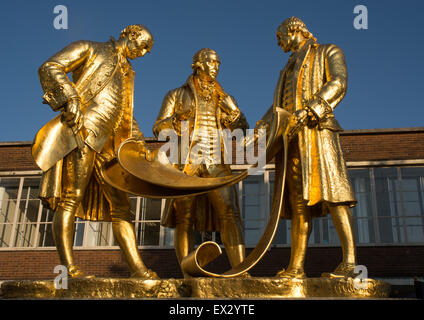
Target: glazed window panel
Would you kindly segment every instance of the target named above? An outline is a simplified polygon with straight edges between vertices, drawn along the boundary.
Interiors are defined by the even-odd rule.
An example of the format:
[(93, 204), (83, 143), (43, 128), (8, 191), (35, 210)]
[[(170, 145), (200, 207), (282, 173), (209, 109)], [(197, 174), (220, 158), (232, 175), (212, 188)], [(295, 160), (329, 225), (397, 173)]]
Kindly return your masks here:
[(74, 246), (78, 247), (82, 247), (84, 244), (84, 236), (87, 222), (84, 221), (79, 218), (76, 218), (75, 226), (74, 241)]
[[(160, 222), (162, 210), (162, 199), (158, 199), (146, 198), (139, 197), (137, 202), (133, 202), (133, 209), (135, 205), (136, 216), (139, 219), (135, 221), (136, 225), (136, 234), (138, 245), (145, 246), (161, 246), (161, 229)], [(169, 234), (166, 234), (168, 237), (167, 241), (169, 242)]]
[(39, 234), (37, 247), (51, 247), (55, 246), (52, 230), (52, 223), (41, 223), (39, 227)]
[(406, 241), (405, 229), (403, 227), (402, 216), (403, 214), (400, 187), (400, 182), (397, 168), (374, 168), (373, 170), (375, 178), (377, 214), (378, 218), (379, 237), (381, 243), (398, 243)]
[(142, 222), (144, 223), (140, 223), (140, 227), (138, 230), (137, 238), (138, 242), (139, 245), (150, 246), (157, 246), (159, 245), (160, 227), (160, 223), (158, 222)]
[(16, 200), (18, 195), (20, 180), (20, 178), (15, 178), (1, 177), (0, 180), (0, 187), (2, 191), (2, 200)]
[(420, 167), (413, 167), (409, 168), (400, 168), (400, 174), (402, 178), (402, 195), (404, 203), (403, 206), (405, 217), (406, 230), (408, 242), (416, 243), (420, 243), (424, 242), (424, 168)]
[(337, 232), (330, 215), (325, 216), (327, 217), (322, 218), (323, 228), (323, 235), (322, 240), (323, 238), (323, 244), (334, 246), (340, 246), (340, 241)]
[(20, 182), (20, 178), (0, 178), (0, 247), (8, 247), (12, 245), (11, 243), (12, 239), (11, 238), (13, 229), (13, 225), (15, 218), (15, 214), (17, 207), (17, 199), (19, 188)]
[(422, 222), (422, 218), (407, 218), (405, 219), (405, 223), (407, 230), (408, 242), (413, 243), (420, 243), (424, 242), (424, 232)]
[(14, 218), (14, 214), (16, 207), (16, 199), (18, 191), (19, 185), (19, 179), (13, 178), (0, 178), (0, 247), (10, 247), (10, 240), (12, 233), (13, 224)]
[(86, 222), (84, 227), (85, 231), (84, 238), (84, 246), (87, 247), (106, 246), (110, 246), (114, 244), (110, 240), (110, 236), (112, 232), (112, 224), (109, 222)]
[(174, 245), (174, 229), (169, 228), (161, 226), (160, 225), (160, 230), (163, 235), (163, 240), (162, 245), (165, 247), (173, 247)]
[(372, 194), (370, 170), (368, 169), (349, 169), (349, 174), (355, 194), (357, 202), (356, 206), (352, 208), (352, 214), (354, 221), (353, 226), (354, 236), (356, 243), (364, 244), (369, 243), (375, 243), (375, 228), (372, 205)]
[(357, 202), (356, 206), (352, 210), (353, 217), (355, 218), (372, 217), (372, 206), (371, 187), (370, 174), (368, 169), (357, 169), (353, 170), (349, 170), (349, 174), (355, 194)]
[[(273, 240), (272, 244), (275, 245), (285, 245), (289, 243), (287, 237), (287, 220), (281, 220), (280, 218), (276, 233)], [(270, 170), (269, 175), (269, 190), (268, 199), (267, 199), (270, 205), (269, 204), (270, 211), (272, 206), (273, 191), (274, 193), (275, 172)]]
[(353, 227), (354, 235), (355, 242), (361, 244), (374, 243), (376, 242), (375, 238), (374, 227), (374, 220), (370, 218), (359, 218), (361, 219), (356, 219)]
[(9, 224), (1, 224), (0, 227), (0, 247), (10, 247), (10, 240), (12, 232), (13, 225), (11, 223)]
[(35, 247), (36, 245), (36, 233), (37, 225), (34, 223), (20, 223), (16, 225), (16, 230), (14, 243), (14, 247)]
[(41, 223), (47, 223), (52, 222), (54, 213), (53, 211), (43, 206), (41, 213), (40, 220)]
[(273, 242), (274, 245), (290, 245), (291, 243), (291, 221), (287, 219), (281, 219), (280, 218), (279, 223)]
[(161, 199), (157, 199), (145, 198), (144, 199), (141, 210), (142, 210), (141, 220), (160, 220), (161, 216), (161, 206), (162, 202)]
[(264, 205), (264, 201), (267, 201), (264, 185), (264, 175), (251, 175), (242, 181), (241, 208), (242, 219), (244, 231), (245, 245), (251, 247), (257, 244), (262, 235), (267, 222), (265, 218), (269, 213), (264, 212), (268, 209)]
[(40, 218), (39, 233), (36, 247), (51, 247), (55, 246), (52, 230), (52, 223), (54, 212), (50, 210), (43, 206), (40, 214)]
[(318, 219), (313, 219), (312, 222), (312, 228), (311, 233), (309, 239), (309, 244), (319, 244), (321, 243), (320, 228), (320, 220)]

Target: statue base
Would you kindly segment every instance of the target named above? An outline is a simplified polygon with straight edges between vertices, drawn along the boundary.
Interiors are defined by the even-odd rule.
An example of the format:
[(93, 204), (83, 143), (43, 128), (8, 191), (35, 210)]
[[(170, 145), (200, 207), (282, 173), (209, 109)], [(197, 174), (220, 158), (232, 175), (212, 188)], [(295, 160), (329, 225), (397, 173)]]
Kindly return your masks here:
[(75, 299), (121, 299), (144, 298), (176, 298), (187, 297), (190, 293), (183, 280), (174, 279), (154, 280), (150, 280), (131, 278), (126, 279), (120, 278), (84, 278), (68, 279), (67, 288), (56, 289), (53, 280), (30, 281), (32, 280), (10, 281), (4, 282), (0, 289), (0, 298), (7, 299), (65, 299), (70, 298)]
[(199, 278), (191, 279), (191, 297), (204, 298), (267, 298), (352, 298), (388, 298), (390, 291), (390, 285), (382, 281), (368, 279), (362, 284), (355, 283), (354, 279), (315, 278), (297, 279), (269, 278), (255, 278), (233, 278), (229, 279), (215, 278)]
[(65, 299), (69, 298), (78, 299), (107, 299), (160, 298), (171, 299), (188, 298), (211, 299), (234, 298), (238, 299), (303, 298), (388, 298), (390, 291), (390, 285), (382, 281), (367, 279), (362, 283), (358, 283), (351, 279), (313, 278), (302, 279), (262, 278), (258, 277), (240, 278), (203, 278), (148, 280), (138, 279), (98, 278), (89, 278), (69, 279), (67, 289), (56, 289), (53, 280), (37, 281), (24, 280), (4, 282), (1, 287), (0, 297), (4, 299)]

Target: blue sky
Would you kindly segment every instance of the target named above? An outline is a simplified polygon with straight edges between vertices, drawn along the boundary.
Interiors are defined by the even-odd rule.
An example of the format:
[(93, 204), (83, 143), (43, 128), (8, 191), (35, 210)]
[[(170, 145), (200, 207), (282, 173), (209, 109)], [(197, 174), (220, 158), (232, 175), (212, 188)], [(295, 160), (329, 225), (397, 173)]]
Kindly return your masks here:
[[(424, 2), (419, 0), (389, 1), (353, 1), (349, 0), (297, 1), (274, 0), (250, 1), (221, 0), (209, 1), (191, 0), (169, 1), (90, 1), (41, 0), (37, 1), (14, 1), (2, 2), (0, 25), (1, 40), (0, 61), (1, 65), (0, 90), (1, 111), (0, 120), (0, 141), (31, 141), (35, 134), (55, 113), (41, 103), (42, 93), (36, 70), (46, 59), (71, 42), (83, 39), (106, 42), (110, 36), (118, 37), (121, 30), (129, 24), (141, 23), (147, 26), (154, 36), (155, 43), (151, 53), (132, 62), (136, 73), (135, 96), (135, 115), (145, 136), (152, 136), (152, 127), (166, 92), (183, 84), (191, 72), (190, 64), (194, 53), (204, 47), (216, 49), (222, 62), (218, 79), (226, 91), (234, 96), (252, 128), (272, 103), (274, 89), (279, 73), (290, 56), (277, 47), (275, 32), (281, 22), (291, 16), (299, 16), (321, 43), (335, 43), (344, 50), (349, 74), (348, 93), (334, 113), (344, 129), (398, 128), (423, 126), (424, 110), (422, 94), (424, 90), (423, 34), (422, 15), (424, 11)], [(354, 16), (353, 9), (360, 3), (368, 8), (368, 30), (356, 30), (353, 25)], [(68, 30), (57, 30), (53, 27), (54, 7), (61, 4), (68, 8)]]

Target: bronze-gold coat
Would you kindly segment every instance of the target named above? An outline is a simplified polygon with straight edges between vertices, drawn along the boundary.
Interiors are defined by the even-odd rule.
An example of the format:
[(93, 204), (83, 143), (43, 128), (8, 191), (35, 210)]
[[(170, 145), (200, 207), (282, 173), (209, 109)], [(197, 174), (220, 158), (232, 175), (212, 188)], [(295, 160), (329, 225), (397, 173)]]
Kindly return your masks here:
[[(193, 58), (193, 73), (182, 87), (170, 91), (164, 98), (161, 109), (153, 128), (155, 135), (159, 135), (161, 130), (171, 129), (181, 136), (181, 121), (188, 121), (188, 136), (194, 134), (190, 142), (188, 156), (177, 165), (181, 170), (189, 175), (198, 175), (204, 177), (215, 177), (232, 175), (230, 167), (224, 159), (227, 151), (224, 150), (217, 162), (209, 157), (207, 151), (201, 165), (193, 163), (191, 151), (196, 144), (204, 146), (203, 152), (211, 146), (207, 143), (216, 143), (218, 139), (221, 139), (222, 129), (233, 129), (237, 128), (246, 129), (248, 125), (243, 114), (237, 106), (235, 100), (225, 92), (215, 78), (218, 72), (220, 62), (216, 52), (210, 49), (202, 49)], [(237, 199), (237, 192), (234, 186), (214, 190), (203, 196), (189, 197), (181, 199), (167, 200), (162, 225), (175, 228), (174, 241), (177, 256), (180, 262), (193, 250), (193, 229), (204, 231), (220, 231), (222, 239), (232, 266), (238, 265), (244, 258), (244, 242), (241, 227), (240, 212)], [(206, 135), (204, 130), (210, 130)], [(216, 130), (217, 136), (212, 135)], [(226, 144), (220, 143), (224, 148)]]
[[(308, 201), (308, 206), (321, 205), (316, 208), (316, 215), (328, 214), (328, 209), (321, 206), (324, 202), (356, 204), (355, 196), (348, 177), (346, 165), (342, 153), (338, 132), (342, 130), (334, 116), (333, 110), (345, 95), (347, 86), (347, 72), (343, 53), (340, 48), (334, 45), (320, 45), (311, 40), (302, 47), (301, 51), (291, 56), (286, 66), (281, 72), (276, 88), (273, 109), (282, 108), (283, 93), (287, 67), (295, 58), (294, 77), (297, 81), (292, 88), (295, 96), (294, 109), (286, 111), (292, 112), (303, 109), (307, 102), (318, 117), (318, 124), (312, 127), (306, 126), (298, 132), (298, 144), (302, 169), (302, 182), (304, 199)], [(283, 216), (290, 217), (290, 211), (284, 211)]]
[[(343, 252), (343, 261), (334, 272), (326, 275), (337, 277), (352, 276), (356, 262), (356, 256), (352, 225), (352, 217), (349, 207), (354, 206), (356, 202), (353, 189), (350, 183), (345, 162), (340, 144), (339, 133), (342, 129), (334, 117), (333, 110), (344, 97), (347, 86), (347, 72), (343, 51), (335, 45), (320, 45), (299, 18), (293, 17), (284, 21), (277, 30), (278, 45), (286, 52), (293, 51), (280, 75), (275, 91), (273, 105), (257, 124), (257, 128), (269, 128), (277, 112), (284, 110), (293, 114), (295, 119), (288, 135), (291, 139), (288, 146), (286, 179), (281, 171), (286, 168), (281, 167), (282, 150), (276, 154), (276, 184), (282, 184), (285, 178), (286, 187), (283, 194), (274, 193), (273, 203), (283, 200), (281, 217), (291, 219), (291, 238), (292, 242), (290, 263), (287, 269), (279, 272), (277, 276), (292, 278), (304, 278), (305, 274), (303, 269), (309, 237), (312, 227), (312, 217), (317, 217), (330, 213), (341, 241)], [(268, 137), (272, 141), (278, 141), (277, 137)], [(269, 149), (279, 149), (277, 145)]]
[[(141, 140), (143, 136), (133, 118), (133, 108), (134, 72), (128, 60), (142, 56), (151, 51), (153, 39), (149, 31), (143, 25), (132, 25), (123, 30), (118, 40), (112, 39), (108, 42), (78, 41), (71, 44), (47, 60), (39, 69), (39, 75), (44, 94), (43, 101), (61, 114), (45, 125), (37, 134), (31, 150), (35, 160), (43, 171), (40, 192), (40, 197), (49, 208), (55, 212), (52, 225), (54, 238), (61, 262), (68, 268), (69, 275), (73, 277), (82, 277), (82, 271), (75, 264), (72, 250), (73, 242), (75, 217), (95, 221), (112, 221), (112, 228), (114, 235), (126, 258), (133, 276), (143, 278), (157, 278), (156, 274), (146, 268), (138, 251), (134, 229), (131, 220), (130, 202), (127, 194), (106, 183), (102, 177), (101, 170), (104, 163), (116, 157), (115, 151), (122, 142), (130, 138)], [(66, 75), (72, 71), (72, 82)]]

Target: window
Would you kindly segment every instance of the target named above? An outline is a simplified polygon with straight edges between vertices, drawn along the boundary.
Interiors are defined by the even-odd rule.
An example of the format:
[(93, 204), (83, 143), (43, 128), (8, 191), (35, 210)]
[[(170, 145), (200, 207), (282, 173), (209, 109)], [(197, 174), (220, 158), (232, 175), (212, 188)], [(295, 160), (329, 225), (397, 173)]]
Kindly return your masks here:
[(21, 177), (19, 178), (0, 178), (0, 247), (26, 247), (48, 246), (53, 244), (51, 229), (51, 219), (49, 210), (43, 209), (41, 202), (38, 198), (38, 189), (40, 177)]
[[(352, 210), (354, 222), (354, 235), (356, 244), (424, 244), (424, 167), (384, 167), (350, 168), (349, 173), (358, 203)], [(52, 228), (53, 212), (44, 207), (38, 197), (40, 176), (0, 177), (0, 249), (15, 248), (35, 248), (54, 247)], [(266, 227), (269, 218), (275, 179), (273, 170), (268, 170), (262, 175), (253, 175), (238, 183), (238, 197), (244, 231), (245, 243), (248, 248), (256, 246)], [(162, 227), (160, 221), (166, 200), (130, 196), (131, 207), (137, 240), (139, 246), (173, 247), (173, 229)], [(90, 247), (117, 247), (111, 223), (82, 221), (76, 218), (74, 246), (82, 248)], [(309, 243), (313, 245), (323, 246), (330, 245), (338, 246), (340, 242), (330, 215), (313, 220), (313, 227)], [(273, 243), (275, 245), (290, 246), (291, 240), (291, 220), (281, 219)], [(196, 243), (211, 240), (221, 243), (219, 233), (196, 233)]]
[(374, 221), (372, 213), (372, 203), (373, 201), (371, 189), (371, 181), (369, 169), (351, 169), (349, 172), (353, 188), (354, 189), (357, 202), (356, 206), (352, 209), (352, 213), (354, 220), (354, 234), (356, 243), (375, 243), (375, 236)]
[(154, 246), (160, 246), (160, 224), (162, 201), (161, 199), (150, 199), (146, 198), (136, 197), (138, 203), (136, 203), (136, 216), (137, 214), (136, 223), (136, 234), (139, 245)]
[[(291, 229), (290, 220), (286, 219), (281, 219), (280, 218), (278, 227), (275, 235), (273, 241), (273, 245), (290, 245), (291, 243)], [(270, 172), (269, 173), (269, 198), (268, 200), (270, 204), (269, 207), (271, 211), (274, 189), (275, 173), (276, 172), (272, 171)]]
[(242, 187), (241, 206), (241, 212), (244, 230), (245, 242), (246, 246), (255, 246), (259, 240), (266, 226), (269, 214), (268, 203), (266, 195), (268, 194), (265, 189), (264, 175), (251, 175), (241, 182)]
[[(54, 247), (52, 228), (53, 212), (42, 205), (41, 201), (38, 197), (39, 192), (40, 176), (34, 177), (0, 177), (0, 248), (25, 248)], [(146, 199), (139, 197), (130, 197), (132, 208), (133, 219), (135, 223), (136, 233), (139, 245), (148, 246), (160, 246), (169, 245), (172, 241), (172, 234), (160, 225), (162, 199)], [(109, 247), (118, 245), (113, 236), (112, 224), (108, 222), (96, 222), (84, 221), (76, 217), (74, 243), (74, 247)]]
[(404, 223), (406, 231), (406, 237), (408, 242), (424, 242), (424, 168), (417, 167), (415, 168), (400, 168), (401, 185), (402, 207), (404, 218)]
[(0, 210), (0, 247), (7, 247), (11, 246), (12, 241), (11, 241), (13, 226), (14, 226), (15, 216), (17, 213), (17, 205), (18, 193), (20, 182), (20, 178), (2, 178), (0, 181), (0, 199), (1, 203)]
[(397, 174), (398, 173), (396, 168), (374, 168), (376, 169), (371, 169), (374, 174), (376, 201), (376, 213), (378, 221), (378, 237), (380, 238), (380, 242), (385, 243), (394, 243), (405, 242), (406, 240), (404, 231), (402, 227), (403, 223), (400, 192), (400, 181)]
[[(352, 210), (354, 224), (353, 228), (356, 244), (424, 244), (424, 167), (379, 167), (377, 168), (350, 168), (349, 173), (358, 203)], [(242, 189), (241, 206), (245, 230), (246, 246), (255, 246), (263, 232), (268, 220), (274, 186), (274, 172), (270, 171), (261, 176), (251, 176), (240, 183)], [(309, 245), (323, 245), (340, 246), (340, 241), (330, 214), (321, 218), (313, 219), (313, 227), (309, 241)], [(273, 244), (286, 246), (290, 246), (290, 220), (280, 220)]]
[(349, 169), (358, 202), (357, 206), (353, 210), (355, 225), (355, 235), (357, 243), (381, 243), (385, 244), (408, 243), (424, 243), (424, 228), (423, 191), (424, 167), (381, 167), (379, 168), (357, 169)]

